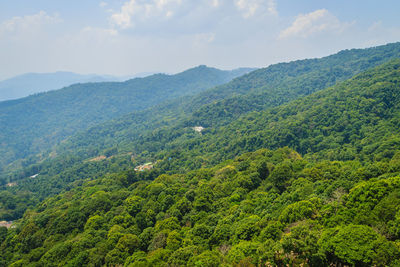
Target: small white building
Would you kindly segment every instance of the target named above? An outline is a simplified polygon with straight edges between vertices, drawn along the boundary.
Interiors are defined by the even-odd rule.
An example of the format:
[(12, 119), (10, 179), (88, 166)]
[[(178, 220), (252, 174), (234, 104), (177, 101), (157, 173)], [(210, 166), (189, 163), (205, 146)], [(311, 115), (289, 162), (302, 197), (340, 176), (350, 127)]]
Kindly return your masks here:
[(194, 129), (193, 130), (200, 133), (204, 130), (204, 127), (200, 126), (196, 126), (192, 128)]

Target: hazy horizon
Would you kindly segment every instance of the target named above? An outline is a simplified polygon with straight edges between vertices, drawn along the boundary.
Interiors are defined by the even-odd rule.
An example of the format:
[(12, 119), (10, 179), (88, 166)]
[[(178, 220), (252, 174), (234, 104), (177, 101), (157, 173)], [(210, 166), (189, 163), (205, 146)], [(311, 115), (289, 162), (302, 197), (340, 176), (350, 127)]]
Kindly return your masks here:
[(400, 3), (394, 0), (386, 1), (385, 5), (371, 0), (361, 2), (308, 0), (301, 3), (287, 0), (203, 0), (199, 1), (177, 0), (111, 0), (105, 1), (91, 0), (83, 2), (58, 2), (47, 0), (34, 1), (21, 0), (10, 2), (0, 2), (0, 57), (4, 63), (0, 68), (0, 81), (25, 73), (46, 73), (60, 71), (65, 71), (83, 74), (93, 74), (123, 76), (146, 72), (177, 73), (199, 65), (205, 65), (221, 69), (234, 69), (242, 67), (261, 68), (275, 63), (307, 58), (323, 57), (347, 48), (362, 48), (400, 41), (400, 22), (397, 18), (396, 10), (400, 9)]

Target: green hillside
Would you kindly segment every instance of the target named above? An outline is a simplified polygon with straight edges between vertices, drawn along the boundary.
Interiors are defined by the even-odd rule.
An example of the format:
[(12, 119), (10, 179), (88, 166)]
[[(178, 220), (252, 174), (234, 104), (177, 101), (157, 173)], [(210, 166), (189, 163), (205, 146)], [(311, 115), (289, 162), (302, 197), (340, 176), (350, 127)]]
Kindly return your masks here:
[[(309, 154), (316, 158), (335, 160), (354, 160), (369, 161), (377, 159), (391, 158), (398, 147), (399, 142), (400, 104), (400, 60), (395, 60), (361, 74), (354, 78), (312, 95), (275, 108), (260, 112), (253, 112), (225, 126), (205, 130), (202, 135), (191, 136), (189, 128), (183, 131), (177, 130), (180, 134), (170, 134), (175, 137), (165, 141), (164, 151), (178, 150), (187, 155), (187, 160), (193, 162), (218, 162), (224, 159), (228, 159), (245, 151), (253, 151), (261, 147), (276, 148), (288, 146), (305, 155)], [(161, 130), (138, 141), (146, 148), (146, 144), (158, 141), (166, 133)]]
[[(230, 123), (248, 112), (259, 111), (286, 103), (290, 101), (333, 85), (340, 81), (348, 79), (361, 72), (400, 56), (400, 43), (396, 43), (372, 48), (346, 50), (333, 55), (319, 59), (303, 60), (273, 65), (266, 68), (257, 70), (237, 78), (226, 84), (205, 91), (190, 98), (175, 100), (149, 109), (143, 112), (136, 112), (118, 119), (103, 124), (97, 125), (86, 131), (72, 137), (56, 149), (58, 154), (68, 153), (79, 154), (86, 156), (94, 156), (105, 149), (116, 146), (125, 152), (130, 151), (139, 152), (144, 151), (137, 148), (137, 143), (143, 143), (143, 140), (137, 141), (139, 137), (146, 136), (156, 130), (162, 131), (167, 125), (176, 129), (165, 128), (165, 131), (180, 131), (176, 128), (183, 128), (199, 125), (209, 128), (215, 128)], [(161, 148), (164, 144), (157, 144)], [(163, 140), (164, 143), (169, 140)]]
[[(398, 266), (400, 262), (400, 132), (400, 59), (398, 58), (358, 74), (350, 79), (281, 105), (244, 113), (236, 119), (225, 119), (209, 125), (200, 133), (192, 129), (198, 122), (190, 120), (195, 113), (187, 113), (164, 124), (153, 119), (158, 128), (143, 128), (138, 136), (130, 140), (111, 135), (98, 141), (116, 138), (117, 146), (102, 150), (104, 157), (83, 160), (81, 155), (71, 155), (48, 160), (25, 169), (26, 175), (38, 171), (39, 177), (19, 180), (19, 185), (0, 192), (3, 215), (15, 210), (15, 202), (23, 211), (24, 203), (45, 198), (39, 205), (30, 208), (16, 224), (16, 228), (0, 228), (0, 264), (16, 266), (287, 266)], [(184, 98), (179, 106), (174, 101), (157, 107), (165, 110), (164, 119), (174, 114), (169, 105), (182, 112), (186, 110), (184, 102), (195, 98)], [(133, 167), (151, 160), (154, 168), (144, 172), (134, 171)], [(116, 121), (101, 125), (115, 125)], [(229, 102), (223, 104), (229, 110)]]
[[(61, 155), (65, 151), (81, 151), (86, 156), (94, 156), (103, 152), (103, 150), (114, 146), (123, 152), (132, 152), (138, 155), (146, 150), (145, 160), (149, 160), (162, 151), (166, 153), (176, 150), (188, 154), (186, 161), (189, 165), (194, 162), (196, 167), (234, 157), (244, 151), (250, 151), (263, 147), (280, 147), (289, 145), (303, 154), (329, 149), (322, 144), (317, 145), (313, 143), (326, 142), (331, 144), (329, 154), (331, 159), (352, 159), (356, 157), (357, 150), (345, 152), (349, 155), (334, 156), (334, 146), (341, 146), (353, 140), (364, 139), (363, 135), (346, 136), (325, 138), (327, 134), (320, 129), (315, 129), (311, 132), (304, 129), (286, 129), (287, 126), (300, 128), (308, 125), (306, 120), (312, 120), (316, 118), (295, 118), (296, 121), (285, 123), (282, 119), (297, 112), (306, 111), (315, 103), (316, 98), (328, 96), (329, 91), (305, 100), (276, 109), (268, 110), (268, 107), (278, 106), (293, 99), (301, 97), (305, 94), (305, 84), (320, 81), (318, 78), (314, 80), (306, 75), (299, 75), (294, 81), (283, 79), (277, 89), (269, 88), (267, 84), (263, 93), (251, 93), (244, 96), (234, 97), (204, 105), (190, 114), (187, 110), (203, 99), (207, 92), (214, 92), (222, 88), (240, 88), (240, 84), (245, 84), (248, 76), (261, 78), (255, 73), (262, 73), (263, 70), (257, 70), (220, 87), (204, 92), (190, 100), (182, 103), (176, 110), (182, 114), (180, 120), (171, 108), (155, 107), (163, 110), (159, 121), (153, 118), (146, 123), (146, 114), (134, 114), (104, 125), (97, 126), (84, 133), (73, 137), (61, 146), (58, 151)], [(319, 122), (347, 123), (349, 128), (354, 124), (347, 122), (356, 119), (352, 117), (337, 122), (335, 116), (342, 113), (346, 106), (339, 112), (335, 113), (327, 108), (322, 110), (314, 110), (312, 114), (306, 113), (305, 116), (324, 116)], [(317, 77), (329, 74), (329, 68), (324, 69), (319, 66), (311, 69)], [(202, 135), (197, 134), (190, 128), (200, 125), (206, 128)], [(348, 66), (356, 65), (360, 62), (373, 61), (368, 59), (358, 60), (347, 62)], [(376, 83), (379, 87), (379, 80), (370, 79), (370, 83)], [(322, 84), (330, 86), (332, 82), (328, 79)], [(356, 79), (369, 79), (368, 75), (373, 74), (365, 74), (367, 77), (360, 76)], [(135, 124), (133, 120), (145, 117), (139, 120), (140, 125)], [(364, 92), (354, 91), (354, 97)], [(345, 83), (340, 86), (354, 87)], [(347, 101), (341, 92), (342, 101)], [(273, 121), (279, 121), (278, 125), (269, 122)], [(397, 72), (391, 74), (396, 79)], [(343, 132), (337, 124), (338, 132)], [(300, 139), (308, 139), (300, 144)], [(368, 129), (364, 129), (365, 133), (370, 134)], [(393, 130), (394, 124), (386, 134)], [(367, 100), (372, 96), (364, 95)], [(257, 100), (263, 103), (257, 106)], [(336, 101), (323, 99), (319, 101)], [(285, 68), (281, 73), (287, 73)], [(377, 139), (373, 136), (371, 142)], [(359, 85), (357, 80), (352, 82)], [(293, 65), (300, 65), (298, 61)], [(396, 66), (396, 62), (389, 66)], [(162, 125), (160, 121), (167, 122)], [(268, 127), (270, 123), (274, 128)], [(374, 72), (373, 75), (381, 75)], [(366, 124), (370, 123), (366, 118)], [(253, 91), (262, 90), (258, 88)], [(312, 139), (307, 136), (312, 135)]]
[(233, 71), (224, 71), (204, 66), (200, 66), (175, 75), (156, 74), (145, 78), (138, 78), (122, 82), (110, 82), (77, 84), (58, 90), (31, 96), (17, 100), (0, 102), (0, 126), (2, 130), (0, 134), (0, 170), (10, 163), (47, 150), (60, 141), (80, 130), (86, 129), (96, 124), (136, 110), (142, 110), (167, 100), (186, 95), (190, 95), (226, 82), (249, 71), (249, 69), (240, 69)]
[[(399, 48), (399, 43), (385, 46), (363, 50), (350, 50), (322, 59), (299, 61), (286, 64), (280, 64), (242, 76), (225, 85), (204, 92), (199, 95), (170, 101), (147, 110), (137, 112), (92, 128), (87, 131), (75, 136), (58, 147), (55, 154), (60, 156), (28, 167), (11, 175), (2, 175), (3, 184), (10, 182), (17, 182), (19, 186), (8, 188), (4, 187), (0, 195), (0, 203), (4, 204), (0, 212), (0, 218), (15, 219), (22, 215), (27, 205), (31, 207), (48, 196), (76, 186), (75, 182), (87, 178), (98, 177), (110, 172), (132, 168), (136, 165), (149, 161), (162, 160), (160, 167), (164, 172), (183, 172), (206, 166), (210, 166), (243, 153), (265, 147), (274, 148), (289, 146), (304, 155), (310, 152), (321, 152), (326, 158), (344, 160), (358, 158), (364, 162), (369, 149), (378, 149), (371, 146), (380, 146), (379, 151), (397, 143), (396, 138), (383, 139), (379, 136), (373, 136), (369, 145), (362, 154), (357, 155), (359, 147), (368, 140), (362, 135), (349, 134), (353, 137), (340, 136), (344, 133), (338, 126), (328, 128), (306, 131), (308, 121), (316, 119), (314, 115), (324, 116), (316, 122), (341, 122), (336, 117), (343, 111), (328, 110), (314, 110), (312, 114), (307, 113), (311, 105), (319, 101), (330, 103), (335, 100), (323, 98), (317, 101), (318, 95), (275, 109), (250, 113), (246, 115), (249, 111), (267, 108), (306, 94), (304, 88), (305, 84), (329, 85), (335, 81), (331, 79), (322, 79), (319, 77), (335, 77), (330, 72), (329, 64), (334, 64), (335, 68), (352, 69), (356, 72), (362, 67), (372, 66), (385, 59), (391, 58)], [(223, 95), (228, 89), (233, 91), (247, 84), (247, 81), (253, 81), (255, 87), (246, 95), (236, 96), (204, 105), (192, 112), (197, 103), (206, 103)], [(376, 127), (363, 117), (363, 121), (348, 123), (348, 127), (364, 123), (364, 133)], [(290, 117), (286, 122), (286, 117), (293, 115), (298, 111), (305, 111), (306, 120)], [(279, 90), (270, 86), (267, 81), (272, 80), (270, 73), (283, 78), (274, 82)], [(201, 135), (193, 131), (192, 126), (202, 125), (206, 127)], [(386, 126), (384, 135), (390, 135), (396, 124)], [(89, 159), (104, 155), (110, 159), (98, 161), (89, 161)], [(252, 105), (254, 99), (265, 99), (264, 105)], [(307, 72), (298, 69), (305, 69), (304, 65), (315, 66)], [(41, 174), (34, 180), (27, 177), (37, 174)], [(381, 151), (390, 157), (392, 152)], [(352, 73), (349, 71), (337, 71), (337, 73)], [(338, 74), (337, 80), (345, 78)], [(202, 112), (209, 109), (216, 112)], [(340, 90), (335, 87), (329, 90)], [(207, 92), (214, 96), (208, 97)], [(9, 201), (15, 204), (9, 206)], [(218, 113), (217, 109), (225, 112)], [(279, 75), (277, 69), (283, 73)], [(335, 108), (334, 104), (328, 108)], [(332, 116), (335, 120), (328, 119)], [(320, 154), (312, 154), (316, 157)]]

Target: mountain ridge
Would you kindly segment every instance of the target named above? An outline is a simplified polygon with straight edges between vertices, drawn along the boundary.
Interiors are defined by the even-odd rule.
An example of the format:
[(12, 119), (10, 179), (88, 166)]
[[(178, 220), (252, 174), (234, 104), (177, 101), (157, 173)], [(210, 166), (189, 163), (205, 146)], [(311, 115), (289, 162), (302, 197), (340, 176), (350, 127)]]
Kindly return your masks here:
[[(226, 84), (204, 91), (190, 99), (183, 100), (171, 105), (167, 104), (168, 109), (157, 106), (146, 112), (168, 114), (168, 121), (161, 117), (157, 122), (146, 117), (146, 113), (134, 113), (123, 118), (114, 120), (114, 122), (107, 122), (105, 126), (98, 125), (89, 130), (86, 138), (83, 133), (73, 136), (56, 151), (61, 154), (63, 150), (69, 151), (68, 142), (72, 148), (78, 144), (81, 148), (85, 148), (85, 139), (89, 141), (88, 146), (95, 146), (96, 142), (105, 143), (103, 136), (113, 136), (115, 140), (114, 144), (122, 141), (137, 139), (143, 133), (135, 130), (141, 128), (145, 123), (149, 131), (158, 131), (149, 124), (146, 124), (146, 120), (150, 120), (153, 125), (162, 126), (161, 121), (166, 121), (170, 123), (182, 114), (187, 114), (186, 118), (182, 117), (179, 124), (173, 127), (177, 128), (192, 127), (198, 125), (206, 127), (219, 127), (229, 123), (248, 112), (259, 111), (282, 104), (309, 94), (349, 78), (363, 70), (373, 67), (394, 57), (400, 58), (400, 42), (383, 46), (365, 49), (356, 49), (348, 50), (320, 59), (315, 59), (276, 64), (269, 67), (257, 70), (237, 78)], [(347, 56), (343, 59), (339, 60), (342, 54)], [(113, 138), (108, 138), (108, 142), (112, 142)], [(177, 107), (177, 112), (170, 111)], [(157, 112), (158, 107), (163, 112)], [(135, 123), (136, 119), (141, 125)], [(325, 59), (330, 63), (324, 63)], [(270, 73), (276, 73), (269, 77)], [(110, 143), (109, 147), (114, 145)], [(230, 95), (235, 92), (234, 96)], [(131, 149), (135, 148), (134, 144)]]
[(4, 131), (0, 134), (0, 150), (4, 156), (0, 163), (3, 167), (15, 160), (46, 150), (59, 141), (79, 130), (114, 117), (136, 110), (141, 110), (166, 100), (197, 92), (228, 81), (249, 69), (243, 69), (236, 72), (218, 70), (214, 68), (204, 67), (195, 68), (175, 75), (157, 74), (148, 77), (132, 79), (124, 82), (111, 82), (76, 84), (59, 90), (47, 92), (16, 100), (0, 102), (0, 125)]

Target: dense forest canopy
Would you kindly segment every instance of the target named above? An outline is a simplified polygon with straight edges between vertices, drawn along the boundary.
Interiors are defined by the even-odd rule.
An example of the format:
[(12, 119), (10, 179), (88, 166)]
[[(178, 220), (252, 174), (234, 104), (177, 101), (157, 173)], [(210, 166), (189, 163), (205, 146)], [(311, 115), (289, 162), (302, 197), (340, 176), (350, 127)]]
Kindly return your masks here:
[[(400, 67), (399, 43), (365, 50), (347, 50), (326, 58), (279, 64), (257, 70), (194, 96), (174, 99), (96, 126), (69, 139), (52, 151), (58, 155), (2, 177), (6, 183), (15, 181), (17, 185), (2, 188), (0, 192), (0, 217), (7, 220), (16, 220), (14, 228), (0, 227), (0, 265), (24, 266), (319, 266), (400, 266)], [(135, 172), (134, 167), (151, 161), (152, 169)]]
[(399, 208), (400, 202), (399, 153), (388, 161), (382, 161), (364, 166), (359, 161), (322, 161), (318, 163), (310, 163), (293, 150), (284, 148), (275, 151), (261, 150), (243, 155), (212, 168), (195, 170), (184, 174), (162, 175), (154, 179), (150, 173), (138, 173), (130, 171), (107, 175), (94, 181), (87, 181), (83, 185), (63, 194), (48, 199), (31, 211), (27, 212), (17, 228), (5, 230), (2, 236), (1, 256), (3, 263), (14, 262), (12, 266), (31, 264), (35, 266), (98, 266), (102, 265), (149, 266), (213, 266), (238, 264), (242, 266), (295, 265), (327, 266), (331, 264), (365, 266), (395, 266), (400, 263), (399, 236), (400, 219)]

